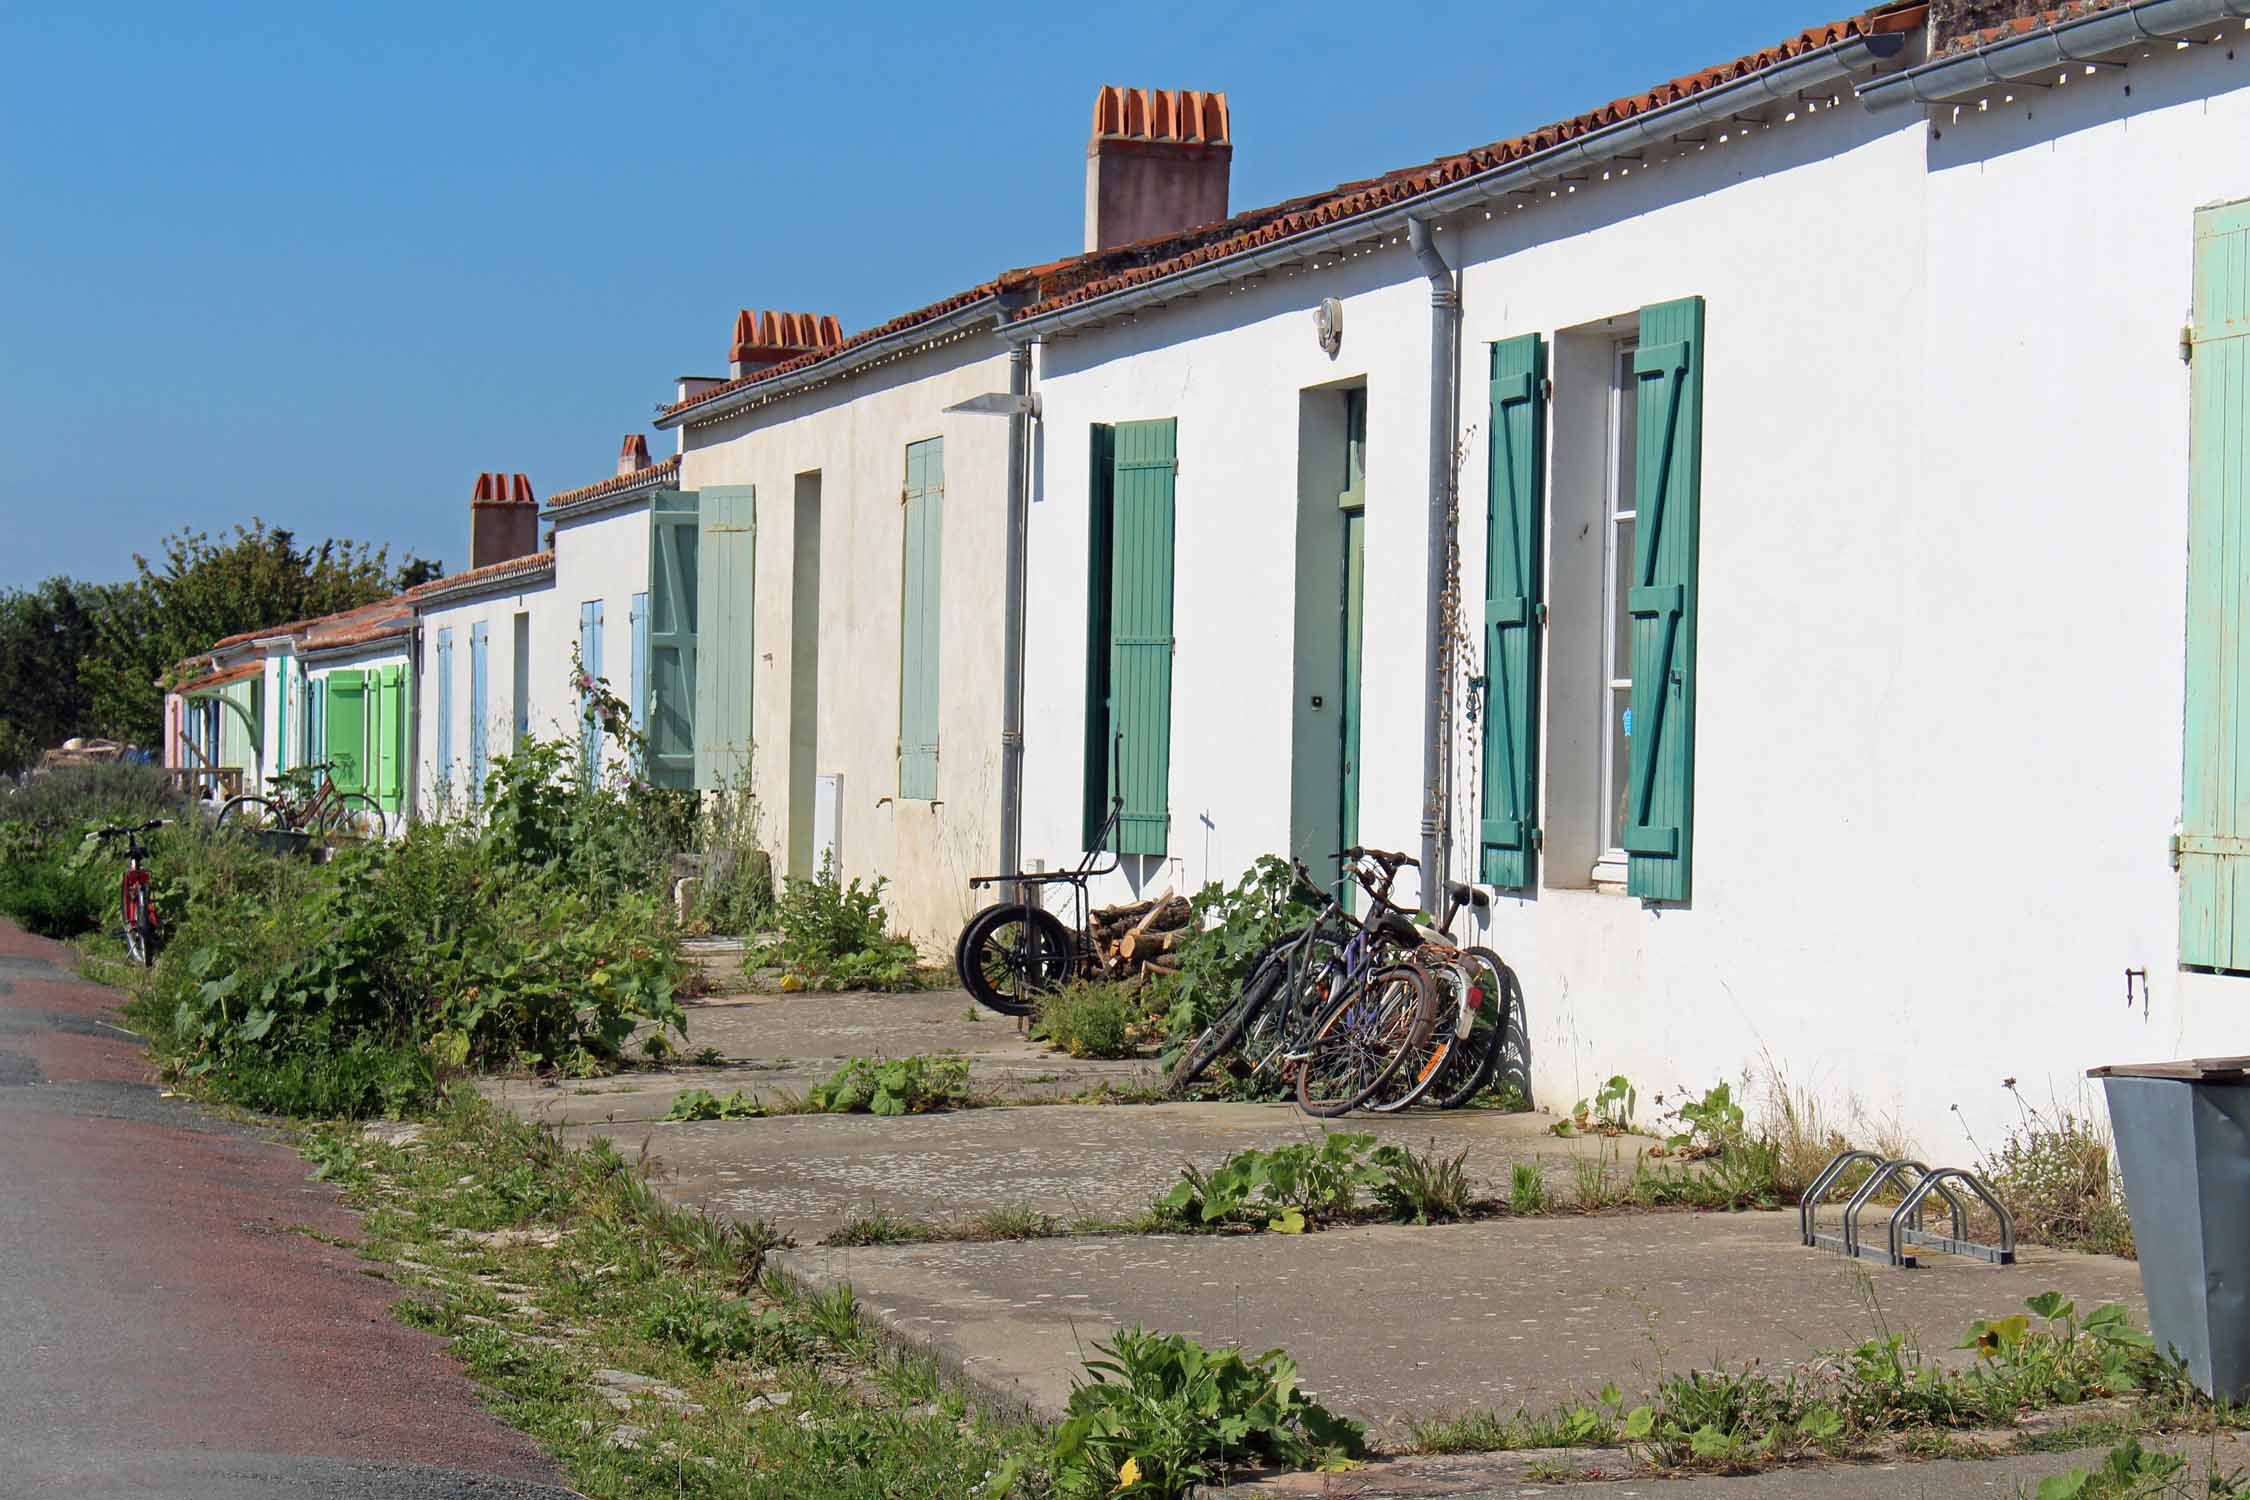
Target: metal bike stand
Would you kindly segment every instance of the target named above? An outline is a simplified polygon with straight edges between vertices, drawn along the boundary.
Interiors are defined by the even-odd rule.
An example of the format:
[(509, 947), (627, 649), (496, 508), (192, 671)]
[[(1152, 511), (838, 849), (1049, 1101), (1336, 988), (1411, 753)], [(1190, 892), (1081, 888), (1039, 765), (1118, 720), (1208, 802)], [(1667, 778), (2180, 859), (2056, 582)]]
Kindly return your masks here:
[[(1800, 1238), (1803, 1245), (1908, 1270), (1918, 1265), (1913, 1249), (1935, 1250), (1999, 1264), (2014, 1263), (2015, 1236), (2012, 1218), (1980, 1178), (1962, 1168), (1934, 1169), (1909, 1158), (1886, 1159), (1874, 1152), (1855, 1150), (1838, 1154), (1818, 1176), (1800, 1200)], [(1873, 1162), (1876, 1168), (1845, 1202), (1838, 1233), (1822, 1232), (1817, 1212), (1844, 1171), (1858, 1162)], [(1896, 1179), (1906, 1189), (1900, 1205), (1892, 1212), (1882, 1244), (1862, 1243), (1859, 1217), (1878, 1192)], [(1958, 1182), (1994, 1211), (2001, 1228), (2001, 1243), (1994, 1247), (1967, 1239), (1968, 1209), (1948, 1184)], [(1951, 1234), (1937, 1234), (1923, 1228), (1924, 1201), (1934, 1192), (1951, 1214)]]
[[(1963, 1168), (1943, 1168), (1925, 1175), (1892, 1215), (1889, 1227), (1889, 1251), (1892, 1262), (1912, 1265), (1911, 1257), (1901, 1259), (1908, 1244), (2000, 1265), (2014, 1264), (2016, 1238), (2012, 1215), (1978, 1176)], [(1999, 1226), (1999, 1245), (1989, 1245), (1966, 1239), (1966, 1216), (1946, 1185), (1947, 1181), (1958, 1182), (1976, 1196), (1994, 1213)], [(1954, 1231), (1950, 1237), (1931, 1234), (1919, 1229), (1919, 1203), (1934, 1189), (1954, 1205)]]

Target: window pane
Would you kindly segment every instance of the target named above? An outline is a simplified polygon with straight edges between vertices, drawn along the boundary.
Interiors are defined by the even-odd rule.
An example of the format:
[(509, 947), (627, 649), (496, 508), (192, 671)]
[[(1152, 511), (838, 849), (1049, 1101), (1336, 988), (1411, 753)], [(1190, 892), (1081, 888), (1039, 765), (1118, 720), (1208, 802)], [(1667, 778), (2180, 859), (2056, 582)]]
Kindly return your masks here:
[(1610, 667), (1612, 680), (1629, 681), (1631, 676), (1631, 620), (1628, 612), (1629, 592), (1633, 582), (1633, 554), (1636, 521), (1628, 519), (1614, 523), (1612, 530), (1613, 557), (1611, 573), (1613, 598), (1611, 602), (1612, 656)]
[(1610, 781), (1608, 805), (1610, 812), (1608, 842), (1611, 848), (1621, 847), (1623, 830), (1628, 826), (1628, 800), (1632, 749), (1631, 729), (1630, 689), (1612, 689), (1607, 731), (1610, 737)]
[(1639, 382), (1634, 372), (1635, 348), (1625, 345), (1620, 351), (1616, 373), (1617, 395), (1614, 409), (1616, 414), (1614, 490), (1613, 509), (1618, 512), (1631, 512), (1636, 506), (1637, 400)]

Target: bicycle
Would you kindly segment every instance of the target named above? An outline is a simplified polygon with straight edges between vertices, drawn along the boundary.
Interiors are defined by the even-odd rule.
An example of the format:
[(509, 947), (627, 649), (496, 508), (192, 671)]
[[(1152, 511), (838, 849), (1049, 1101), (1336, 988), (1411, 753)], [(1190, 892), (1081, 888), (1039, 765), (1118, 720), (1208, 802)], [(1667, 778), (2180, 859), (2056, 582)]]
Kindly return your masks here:
[(362, 793), (339, 790), (330, 774), (334, 762), (320, 762), (295, 768), (277, 775), (268, 795), (244, 794), (230, 799), (221, 809), (216, 820), (218, 829), (271, 830), (374, 839), (386, 836), (389, 822), (378, 802)]
[(1351, 876), (1371, 898), (1368, 916), (1354, 920), (1345, 910), (1340, 894), (1314, 886), (1300, 861), (1294, 864), (1301, 892), (1321, 904), (1317, 914), (1295, 934), (1281, 939), (1254, 963), (1240, 995), (1190, 1046), (1171, 1076), (1175, 1090), (1194, 1082), (1220, 1055), (1239, 1046), (1253, 1078), (1272, 1067), (1292, 1078), (1300, 1109), (1317, 1116), (1342, 1115), (1376, 1097), (1427, 1044), (1436, 1023), (1436, 986), (1414, 954), (1422, 935), (1388, 896), (1401, 867), (1413, 862), (1407, 856), (1354, 847), (1337, 856), (1349, 862)]
[[(1033, 874), (975, 876), (968, 881), (972, 890), (1003, 884), (1018, 887), (1015, 900), (991, 904), (970, 917), (956, 943), (955, 962), (962, 983), (976, 1001), (1000, 1014), (1019, 1018), (1033, 1014), (1039, 998), (1090, 972), (1095, 949), (1088, 927), (1089, 905), (1088, 882), (1118, 870), (1122, 856), (1112, 856), (1107, 865), (1096, 865), (1121, 818), (1124, 798), (1115, 795), (1106, 822), (1077, 867), (1071, 870)], [(1069, 885), (1073, 901), (1073, 926), (1069, 928), (1038, 899), (1031, 899), (1022, 889)]]
[(151, 876), (144, 863), (149, 853), (140, 836), (163, 826), (166, 820), (158, 819), (131, 826), (113, 826), (97, 829), (92, 837), (102, 843), (122, 836), (126, 841), (127, 867), (121, 879), (121, 913), (124, 939), (129, 958), (145, 967), (152, 967), (161, 943), (161, 932), (150, 890)]

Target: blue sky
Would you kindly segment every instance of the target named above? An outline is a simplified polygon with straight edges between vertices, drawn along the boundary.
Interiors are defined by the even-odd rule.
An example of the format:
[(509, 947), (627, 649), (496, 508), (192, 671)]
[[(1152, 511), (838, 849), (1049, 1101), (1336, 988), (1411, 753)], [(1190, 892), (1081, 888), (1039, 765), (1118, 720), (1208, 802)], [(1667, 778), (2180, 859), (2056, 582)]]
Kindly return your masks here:
[(1, 588), (59, 573), (113, 579), (181, 524), (216, 532), (256, 516), (312, 537), (342, 535), (463, 564), (469, 489), (480, 469), (524, 470), (542, 495), (607, 476), (622, 434), (643, 429), (676, 373), (722, 373), (733, 315), (741, 305), (837, 314), (850, 332), (986, 279), (1078, 248), (1090, 102), (1101, 83), (1227, 89), (1234, 121), (1233, 206), (1251, 207), (1496, 139), (1755, 49), (1833, 16), (1780, 0), (1439, 4), (1398, 12), (1317, 0), (1290, 7), (1155, 3), (1073, 12), (999, 4), (603, 7), (568, 3), (312, 5), (0, 5), (0, 204)]

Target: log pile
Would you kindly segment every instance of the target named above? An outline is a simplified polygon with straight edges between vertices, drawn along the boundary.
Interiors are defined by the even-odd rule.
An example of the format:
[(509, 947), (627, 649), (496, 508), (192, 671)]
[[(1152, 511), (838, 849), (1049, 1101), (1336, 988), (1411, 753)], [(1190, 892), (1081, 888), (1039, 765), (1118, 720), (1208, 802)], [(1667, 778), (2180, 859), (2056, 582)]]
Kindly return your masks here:
[(1105, 977), (1120, 982), (1129, 993), (1145, 987), (1155, 976), (1179, 972), (1174, 954), (1177, 947), (1194, 929), (1191, 904), (1168, 888), (1155, 900), (1098, 908), (1091, 913), (1090, 928), (1098, 969)]

